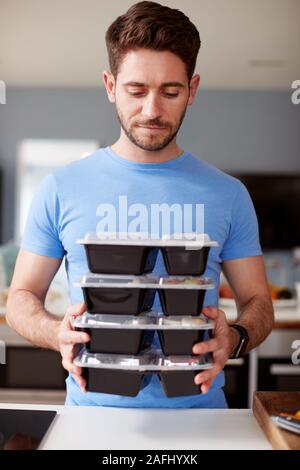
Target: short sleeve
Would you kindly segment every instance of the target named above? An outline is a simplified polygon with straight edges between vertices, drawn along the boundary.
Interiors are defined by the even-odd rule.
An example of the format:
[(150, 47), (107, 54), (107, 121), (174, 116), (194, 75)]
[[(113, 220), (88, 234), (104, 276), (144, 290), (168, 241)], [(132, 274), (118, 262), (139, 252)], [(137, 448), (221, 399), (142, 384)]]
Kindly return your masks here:
[(227, 260), (262, 255), (262, 252), (259, 239), (259, 231), (256, 213), (250, 196), (245, 186), (240, 182), (238, 182), (238, 190), (233, 201), (231, 212), (231, 219), (229, 233), (220, 254), (222, 261)]
[(64, 249), (59, 236), (60, 204), (58, 196), (56, 182), (52, 173), (43, 179), (38, 188), (32, 200), (27, 218), (24, 232), (21, 243), (21, 247), (26, 250), (41, 255), (56, 258), (63, 258), (65, 253)]

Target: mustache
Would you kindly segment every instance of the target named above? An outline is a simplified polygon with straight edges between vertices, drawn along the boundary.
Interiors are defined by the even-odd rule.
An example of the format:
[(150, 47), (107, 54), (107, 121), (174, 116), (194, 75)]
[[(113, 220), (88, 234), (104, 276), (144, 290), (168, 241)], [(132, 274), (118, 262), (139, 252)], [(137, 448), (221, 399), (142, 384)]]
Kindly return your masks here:
[(154, 127), (169, 128), (170, 126), (169, 124), (160, 122), (159, 120), (150, 120), (146, 122), (139, 122), (134, 125), (141, 126), (150, 126)]

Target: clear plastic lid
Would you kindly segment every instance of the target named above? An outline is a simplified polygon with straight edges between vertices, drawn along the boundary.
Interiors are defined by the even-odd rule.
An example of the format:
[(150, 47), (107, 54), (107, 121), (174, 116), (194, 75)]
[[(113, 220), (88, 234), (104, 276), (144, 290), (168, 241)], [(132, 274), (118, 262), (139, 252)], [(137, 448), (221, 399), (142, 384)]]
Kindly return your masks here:
[(103, 232), (99, 233), (93, 232), (89, 232), (81, 239), (77, 240), (77, 243), (85, 245), (93, 244), (106, 245), (142, 246), (158, 247), (183, 247), (187, 249), (200, 249), (204, 247), (214, 247), (218, 246), (218, 242), (210, 240), (209, 234), (203, 233), (190, 232), (186, 233), (176, 233), (169, 235), (165, 235), (161, 238), (156, 234), (144, 232)]
[(104, 288), (111, 287), (122, 288), (126, 287), (131, 288), (142, 288), (165, 289), (205, 289), (205, 290), (214, 288), (214, 285), (211, 279), (203, 276), (155, 276), (151, 274), (138, 276), (132, 275), (121, 275), (99, 274), (87, 273), (80, 279), (74, 283), (74, 286), (79, 287), (95, 287)]
[(213, 367), (212, 355), (210, 353), (199, 356), (164, 356), (160, 350), (150, 348), (137, 355), (110, 354), (90, 353), (83, 348), (73, 362), (80, 367), (87, 367), (103, 369), (113, 369), (133, 371), (144, 371), (153, 372), (177, 370), (183, 370), (187, 371), (192, 370), (198, 370), (209, 369)]
[(153, 311), (143, 313), (139, 316), (125, 315), (91, 314), (88, 312), (72, 320), (73, 327), (95, 329), (123, 329), (146, 330), (210, 330), (214, 328), (214, 323), (202, 315), (198, 317), (192, 316), (169, 316), (167, 317), (160, 313)]

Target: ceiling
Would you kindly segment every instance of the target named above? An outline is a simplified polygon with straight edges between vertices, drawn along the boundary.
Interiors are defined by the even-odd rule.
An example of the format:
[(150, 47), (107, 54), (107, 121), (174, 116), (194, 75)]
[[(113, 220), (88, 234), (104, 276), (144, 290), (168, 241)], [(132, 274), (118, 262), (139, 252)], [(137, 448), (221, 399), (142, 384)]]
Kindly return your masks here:
[[(101, 71), (108, 66), (104, 38), (106, 29), (115, 18), (127, 10), (136, 1), (120, 0), (0, 0), (0, 79), (5, 81), (8, 86), (98, 87), (102, 85)], [(300, 0), (160, 0), (163, 4), (183, 10), (198, 27), (202, 43), (196, 70), (201, 74), (202, 87), (224, 89), (267, 89), (274, 90), (289, 89), (293, 81), (300, 78)]]

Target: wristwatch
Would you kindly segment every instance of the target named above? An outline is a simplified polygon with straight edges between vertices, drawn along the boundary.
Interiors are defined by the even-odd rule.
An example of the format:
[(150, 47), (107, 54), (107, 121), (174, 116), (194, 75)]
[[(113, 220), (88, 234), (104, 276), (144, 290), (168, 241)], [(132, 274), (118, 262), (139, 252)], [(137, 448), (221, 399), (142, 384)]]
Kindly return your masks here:
[(247, 345), (249, 342), (249, 336), (247, 330), (243, 326), (235, 324), (231, 324), (230, 327), (236, 329), (238, 332), (240, 336), (240, 340), (235, 350), (230, 357), (232, 359), (236, 359), (242, 357), (245, 352)]

